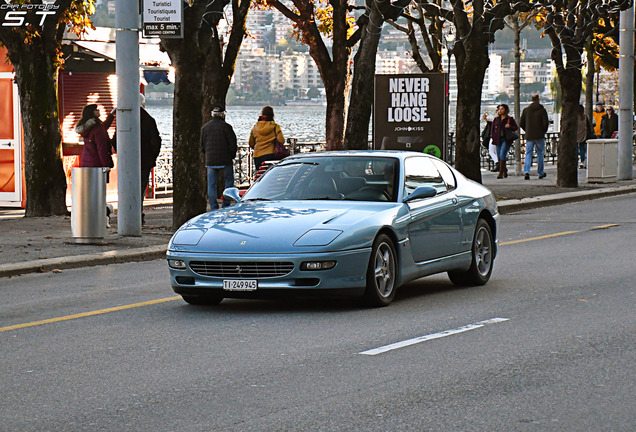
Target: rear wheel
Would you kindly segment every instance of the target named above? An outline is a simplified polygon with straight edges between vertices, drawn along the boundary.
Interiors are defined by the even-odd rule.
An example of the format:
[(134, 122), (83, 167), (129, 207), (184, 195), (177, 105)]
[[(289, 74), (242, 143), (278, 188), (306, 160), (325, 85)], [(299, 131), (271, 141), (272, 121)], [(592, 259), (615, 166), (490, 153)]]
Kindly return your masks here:
[(183, 300), (189, 304), (194, 305), (218, 305), (223, 299), (223, 297), (219, 295), (194, 296), (192, 295), (182, 295)]
[(386, 234), (380, 234), (374, 242), (368, 267), (366, 280), (367, 280), (364, 299), (368, 305), (381, 307), (389, 305), (395, 297), (397, 288), (396, 284), (397, 268), (395, 248), (391, 239)]
[(464, 286), (477, 286), (486, 284), (490, 278), (493, 269), (494, 261), (494, 241), (490, 225), (483, 219), (479, 219), (477, 223), (472, 246), (472, 252), (471, 265), (468, 270), (463, 272), (455, 271), (448, 272), (449, 278), (455, 285)]

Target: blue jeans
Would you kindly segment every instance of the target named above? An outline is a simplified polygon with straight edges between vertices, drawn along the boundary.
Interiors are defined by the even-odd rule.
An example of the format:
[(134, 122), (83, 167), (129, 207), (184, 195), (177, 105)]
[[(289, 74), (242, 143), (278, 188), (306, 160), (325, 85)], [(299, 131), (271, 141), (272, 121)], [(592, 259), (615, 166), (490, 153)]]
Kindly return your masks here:
[(540, 175), (544, 174), (544, 160), (545, 138), (535, 140), (530, 140), (526, 141), (526, 147), (524, 169), (524, 174), (529, 174), (531, 169), (533, 153), (536, 146), (537, 158), (537, 174)]
[[(234, 181), (233, 166), (232, 164), (224, 166), (215, 166), (213, 167), (207, 166), (207, 191), (211, 210), (218, 209), (217, 196), (217, 180), (219, 171), (222, 171), (224, 177), (226, 189), (234, 186)], [(223, 200), (222, 207), (228, 207), (231, 203), (224, 198)]]
[(497, 147), (497, 154), (500, 161), (505, 161), (507, 160), (507, 156), (511, 146), (506, 141), (502, 139), (500, 139), (499, 145), (495, 146)]
[(586, 158), (587, 146), (587, 142), (583, 142), (578, 144), (578, 153), (580, 158), (580, 162), (581, 164), (585, 164)]

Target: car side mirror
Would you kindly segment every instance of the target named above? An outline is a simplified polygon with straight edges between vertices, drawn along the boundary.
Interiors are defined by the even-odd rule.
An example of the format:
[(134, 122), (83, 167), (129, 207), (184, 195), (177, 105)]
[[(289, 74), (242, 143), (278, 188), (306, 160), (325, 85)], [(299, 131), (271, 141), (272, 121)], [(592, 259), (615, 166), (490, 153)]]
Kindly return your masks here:
[(437, 191), (434, 187), (428, 186), (419, 186), (407, 197), (404, 200), (405, 203), (416, 200), (421, 199), (434, 197), (437, 195)]
[(228, 188), (223, 191), (223, 198), (234, 202), (239, 202), (241, 199), (238, 188), (234, 187), (230, 187), (232, 188)]

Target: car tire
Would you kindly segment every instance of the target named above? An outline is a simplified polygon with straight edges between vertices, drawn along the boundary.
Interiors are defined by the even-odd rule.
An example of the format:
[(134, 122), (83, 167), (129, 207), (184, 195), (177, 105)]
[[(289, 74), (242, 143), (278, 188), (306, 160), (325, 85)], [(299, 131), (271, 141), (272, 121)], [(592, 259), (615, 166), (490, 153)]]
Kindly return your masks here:
[(397, 289), (397, 264), (395, 248), (390, 237), (384, 234), (380, 234), (374, 241), (366, 275), (366, 287), (363, 299), (368, 306), (379, 307), (388, 306), (394, 299)]
[(480, 286), (486, 284), (490, 278), (492, 273), (494, 262), (494, 240), (490, 225), (483, 219), (479, 219), (476, 227), (471, 250), (471, 265), (467, 271), (449, 271), (448, 275), (452, 283), (459, 286)]
[(223, 300), (223, 296), (218, 295), (198, 296), (186, 295), (181, 295), (184, 301), (191, 305), (217, 305)]

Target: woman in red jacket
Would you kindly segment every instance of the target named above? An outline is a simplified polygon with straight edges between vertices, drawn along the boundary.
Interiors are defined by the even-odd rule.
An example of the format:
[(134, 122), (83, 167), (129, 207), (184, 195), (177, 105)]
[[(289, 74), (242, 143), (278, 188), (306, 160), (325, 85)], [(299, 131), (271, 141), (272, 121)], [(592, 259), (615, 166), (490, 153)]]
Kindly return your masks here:
[(99, 110), (97, 104), (91, 104), (84, 107), (82, 112), (82, 116), (75, 128), (76, 133), (83, 137), (84, 141), (84, 147), (80, 162), (80, 167), (101, 167), (112, 168), (114, 164), (111, 156), (112, 152), (110, 141), (107, 131), (114, 119), (114, 110), (108, 115), (106, 121), (102, 122), (99, 117)]
[(518, 126), (515, 121), (509, 114), (509, 107), (505, 104), (499, 105), (498, 116), (492, 121), (491, 133), (491, 137), (494, 145), (496, 146), (500, 164), (499, 165), (499, 172), (498, 179), (508, 177), (508, 171), (506, 165), (507, 155), (511, 147), (514, 143), (514, 140), (507, 138), (506, 130), (514, 131), (518, 131)]

